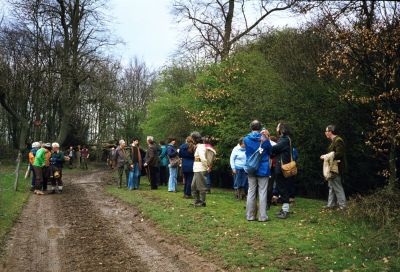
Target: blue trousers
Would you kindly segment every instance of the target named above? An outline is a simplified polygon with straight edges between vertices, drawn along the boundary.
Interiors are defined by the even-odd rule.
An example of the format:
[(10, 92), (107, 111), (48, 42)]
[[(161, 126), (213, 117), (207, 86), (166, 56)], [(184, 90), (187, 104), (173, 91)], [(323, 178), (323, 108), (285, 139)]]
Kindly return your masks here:
[(139, 176), (140, 174), (139, 167), (138, 163), (134, 163), (133, 169), (130, 169), (129, 173), (128, 182), (128, 189), (130, 190), (135, 189), (139, 189)]
[(178, 167), (171, 167), (169, 164), (169, 174), (168, 191), (171, 192), (176, 192), (177, 181)]
[(191, 196), (191, 187), (194, 174), (193, 172), (185, 172), (183, 173), (185, 182), (184, 189), (184, 195), (189, 196)]

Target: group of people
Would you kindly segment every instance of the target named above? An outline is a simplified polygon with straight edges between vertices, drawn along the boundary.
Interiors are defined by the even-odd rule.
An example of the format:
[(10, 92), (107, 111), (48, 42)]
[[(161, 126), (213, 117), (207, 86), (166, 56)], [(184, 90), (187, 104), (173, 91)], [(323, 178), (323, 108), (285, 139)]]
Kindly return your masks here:
[(69, 169), (73, 168), (73, 165), (76, 164), (78, 168), (84, 169), (88, 170), (89, 151), (86, 145), (81, 148), (81, 145), (77, 145), (75, 149), (74, 146), (70, 146), (68, 150), (67, 149), (67, 154), (70, 159), (69, 162)]
[(62, 193), (63, 189), (62, 170), (65, 162), (69, 162), (72, 168), (71, 162), (78, 157), (77, 153), (79, 152), (79, 156), (82, 160), (81, 167), (87, 169), (87, 160), (89, 157), (89, 151), (86, 146), (81, 150), (79, 145), (77, 150), (75, 150), (72, 145), (65, 153), (60, 150), (60, 146), (57, 142), (51, 143), (34, 142), (30, 151), (28, 154), (29, 164), (28, 173), (32, 175), (31, 187), (31, 191), (38, 195), (43, 195), (47, 190), (48, 183), (50, 182), (52, 187), (50, 193)]
[[(276, 214), (277, 218), (284, 219), (288, 218), (290, 211), (290, 205), (294, 200), (294, 180), (295, 176), (285, 176), (282, 169), (282, 165), (285, 165), (292, 161), (296, 161), (298, 156), (296, 149), (292, 145), (289, 128), (285, 123), (278, 123), (276, 130), (278, 138), (276, 142), (274, 137), (270, 135), (269, 131), (263, 128), (257, 119), (250, 123), (251, 131), (247, 136), (239, 139), (239, 143), (232, 151), (230, 158), (230, 163), (234, 177), (234, 188), (238, 199), (244, 198), (247, 191), (246, 214), (247, 221), (259, 221), (264, 222), (269, 220), (267, 213), (268, 207), (271, 203), (272, 197), (279, 198), (282, 203), (282, 209)], [(325, 135), (331, 142), (327, 154), (321, 155), (321, 159), (324, 160), (324, 164), (323, 171), (329, 187), (329, 193), (328, 202), (325, 208), (331, 209), (337, 207), (343, 210), (346, 206), (346, 199), (342, 183), (342, 177), (345, 172), (346, 166), (346, 159), (343, 139), (337, 135), (335, 125), (330, 125), (326, 128)], [(257, 170), (249, 174), (246, 170), (250, 157), (261, 149), (260, 159)], [(258, 191), (258, 210), (257, 212), (256, 197)]]
[(140, 147), (138, 139), (134, 139), (128, 148), (125, 140), (120, 140), (117, 148), (111, 150), (110, 158), (111, 166), (117, 170), (118, 176), (117, 182), (119, 187), (122, 188), (124, 172), (126, 177), (126, 185), (130, 191), (139, 189), (142, 170), (146, 171), (152, 190), (158, 189), (158, 185), (168, 185), (168, 192), (177, 192), (178, 171), (182, 168), (184, 187), (183, 198), (194, 198), (194, 207), (206, 207), (206, 194), (210, 192), (211, 181), (210, 176), (213, 162), (216, 156), (216, 152), (207, 137), (203, 137), (197, 132), (192, 132), (186, 139), (184, 144), (177, 148), (175, 138), (169, 138), (166, 144), (163, 140), (156, 144), (152, 136), (147, 136), (147, 150), (144, 155)]
[[(282, 206), (276, 217), (282, 219), (287, 219), (290, 213), (290, 206), (294, 199), (294, 176), (285, 176), (281, 166), (297, 160), (298, 155), (290, 137), (291, 133), (288, 126), (281, 122), (276, 127), (277, 137), (271, 136), (268, 130), (264, 128), (257, 119), (250, 123), (251, 133), (239, 139), (238, 145), (233, 148), (230, 158), (230, 164), (234, 178), (234, 187), (237, 199), (246, 199), (246, 217), (248, 221), (269, 221), (267, 211), (274, 199), (280, 199)], [(206, 207), (206, 195), (209, 191), (209, 178), (216, 152), (207, 139), (203, 137), (197, 132), (192, 132), (181, 146), (176, 147), (176, 139), (170, 137), (167, 142), (161, 141), (157, 144), (152, 136), (147, 136), (147, 152), (139, 148), (139, 139), (135, 139), (128, 148), (124, 140), (119, 140), (119, 146), (112, 153), (112, 163), (118, 172), (118, 186), (122, 187), (124, 172), (126, 176), (126, 186), (131, 190), (139, 189), (140, 179), (142, 170), (146, 171), (152, 190), (157, 189), (159, 185), (168, 185), (168, 192), (177, 192), (177, 179), (179, 166), (182, 170), (184, 187), (183, 198), (194, 198), (194, 207)], [(326, 208), (332, 208), (337, 207), (343, 210), (346, 206), (346, 200), (342, 184), (342, 175), (346, 166), (345, 152), (343, 139), (336, 134), (336, 129), (334, 125), (329, 125), (326, 130), (326, 137), (332, 141), (328, 149), (328, 154), (321, 155), (321, 159), (324, 160), (324, 172), (329, 188), (329, 198)], [(257, 150), (262, 150), (258, 167), (255, 172), (249, 173), (246, 169), (249, 159)]]

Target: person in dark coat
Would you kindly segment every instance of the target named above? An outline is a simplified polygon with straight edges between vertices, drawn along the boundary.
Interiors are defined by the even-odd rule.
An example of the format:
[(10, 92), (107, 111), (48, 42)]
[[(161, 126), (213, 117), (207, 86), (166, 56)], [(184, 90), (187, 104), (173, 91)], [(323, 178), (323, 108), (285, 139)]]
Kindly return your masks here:
[(154, 142), (154, 138), (151, 136), (147, 136), (148, 149), (146, 153), (144, 167), (146, 167), (146, 170), (149, 171), (148, 175), (150, 179), (151, 189), (158, 189), (158, 184), (157, 186), (159, 174), (159, 163), (160, 165), (159, 154), (158, 149)]
[[(326, 208), (333, 208), (337, 205), (340, 209), (344, 209), (346, 206), (346, 198), (342, 183), (343, 176), (346, 172), (347, 168), (347, 163), (345, 147), (343, 139), (339, 136), (337, 134), (335, 125), (328, 125), (325, 131), (325, 135), (331, 142), (328, 148), (328, 153), (334, 152), (334, 159), (338, 164), (338, 173), (332, 173), (331, 177), (328, 180), (329, 191), (328, 202)], [(324, 160), (324, 155), (321, 155), (320, 159)]]
[(280, 165), (289, 163), (291, 160), (291, 140), (289, 136), (290, 132), (288, 126), (283, 123), (279, 123), (276, 130), (279, 135), (279, 139), (276, 145), (272, 146), (272, 155), (275, 156), (276, 163), (275, 168), (275, 174), (277, 189), (279, 192), (281, 199), (283, 203), (281, 211), (276, 216), (281, 219), (286, 219), (289, 215), (289, 199), (292, 185), (293, 181), (293, 177), (284, 178)]
[(182, 170), (184, 178), (184, 198), (191, 198), (191, 186), (193, 178), (194, 173), (193, 172), (194, 154), (195, 150), (195, 145), (193, 140), (191, 136), (186, 137), (186, 143), (182, 144), (179, 148), (179, 156), (182, 160)]

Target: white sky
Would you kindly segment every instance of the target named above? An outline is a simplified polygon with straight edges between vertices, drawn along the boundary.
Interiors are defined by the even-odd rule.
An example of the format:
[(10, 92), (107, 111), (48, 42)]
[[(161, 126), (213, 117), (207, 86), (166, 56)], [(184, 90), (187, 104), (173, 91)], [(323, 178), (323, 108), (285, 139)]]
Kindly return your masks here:
[[(159, 68), (168, 62), (170, 57), (178, 47), (179, 41), (183, 38), (185, 34), (179, 32), (183, 30), (174, 21), (171, 11), (172, 0), (108, 0), (108, 8), (107, 15), (111, 16), (110, 28), (113, 36), (125, 42), (116, 46), (109, 52), (124, 64), (128, 64), (133, 57), (137, 57), (149, 67), (154, 69)], [(282, 26), (297, 26), (300, 22), (305, 21), (303, 17), (294, 18), (284, 11), (267, 17), (265, 23), (269, 26), (279, 27)], [(6, 0), (0, 0), (0, 16), (5, 13)]]
[[(117, 58), (121, 58), (122, 62), (126, 64), (129, 60), (135, 56), (144, 61), (149, 68), (158, 68), (167, 63), (168, 59), (177, 47), (179, 42), (184, 35), (178, 32), (182, 30), (174, 21), (171, 11), (172, 0), (109, 0), (109, 14), (114, 18), (111, 27), (113, 34), (123, 40), (126, 44), (115, 47), (114, 54)], [(266, 21), (267, 25), (276, 27), (283, 26), (297, 26), (300, 22), (304, 21), (303, 18), (294, 18), (287, 13), (280, 13), (277, 15), (271, 14)]]

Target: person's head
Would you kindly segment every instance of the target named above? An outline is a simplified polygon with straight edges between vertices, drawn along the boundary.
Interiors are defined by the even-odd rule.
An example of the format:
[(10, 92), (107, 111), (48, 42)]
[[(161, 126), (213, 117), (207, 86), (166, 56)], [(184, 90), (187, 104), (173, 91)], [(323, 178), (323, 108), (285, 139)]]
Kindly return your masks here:
[(126, 143), (122, 138), (119, 142), (119, 146), (122, 148), (124, 148), (126, 145)]
[(250, 123), (250, 127), (252, 131), (260, 131), (261, 129), (261, 122), (258, 121), (258, 120), (254, 120)]
[(73, 150), (73, 146), (72, 145), (68, 148), (71, 150)]
[(32, 148), (37, 149), (39, 149), (41, 146), (39, 142), (33, 142), (32, 144)]
[(335, 125), (331, 124), (332, 125), (328, 125), (325, 130), (325, 134), (328, 139), (333, 139), (337, 134), (337, 130)]
[(139, 139), (137, 138), (133, 138), (132, 145), (136, 146), (139, 145)]
[(288, 125), (282, 122), (281, 122), (279, 123), (278, 124), (276, 130), (279, 136), (288, 135), (290, 135), (290, 131)]
[(168, 143), (174, 145), (176, 143), (176, 139), (173, 137), (169, 137), (168, 139)]
[(200, 133), (196, 131), (192, 132), (190, 135), (192, 138), (195, 144), (203, 143), (202, 142), (202, 137)]
[(149, 145), (154, 143), (154, 137), (152, 136), (147, 136), (146, 140), (147, 138), (147, 142)]
[(43, 147), (49, 151), (51, 151), (52, 147), (51, 143), (45, 143)]
[(52, 149), (56, 152), (60, 151), (59, 150), (59, 146), (60, 147), (58, 143), (57, 142), (53, 142), (51, 146), (52, 146)]
[(239, 142), (239, 144), (242, 148), (245, 147), (244, 140), (244, 139), (242, 136), (239, 140), (238, 144)]
[(164, 140), (160, 140), (159, 143), (161, 146), (165, 145), (166, 144)]
[(204, 144), (211, 144), (211, 140), (210, 137), (206, 136), (202, 137), (202, 140)]

